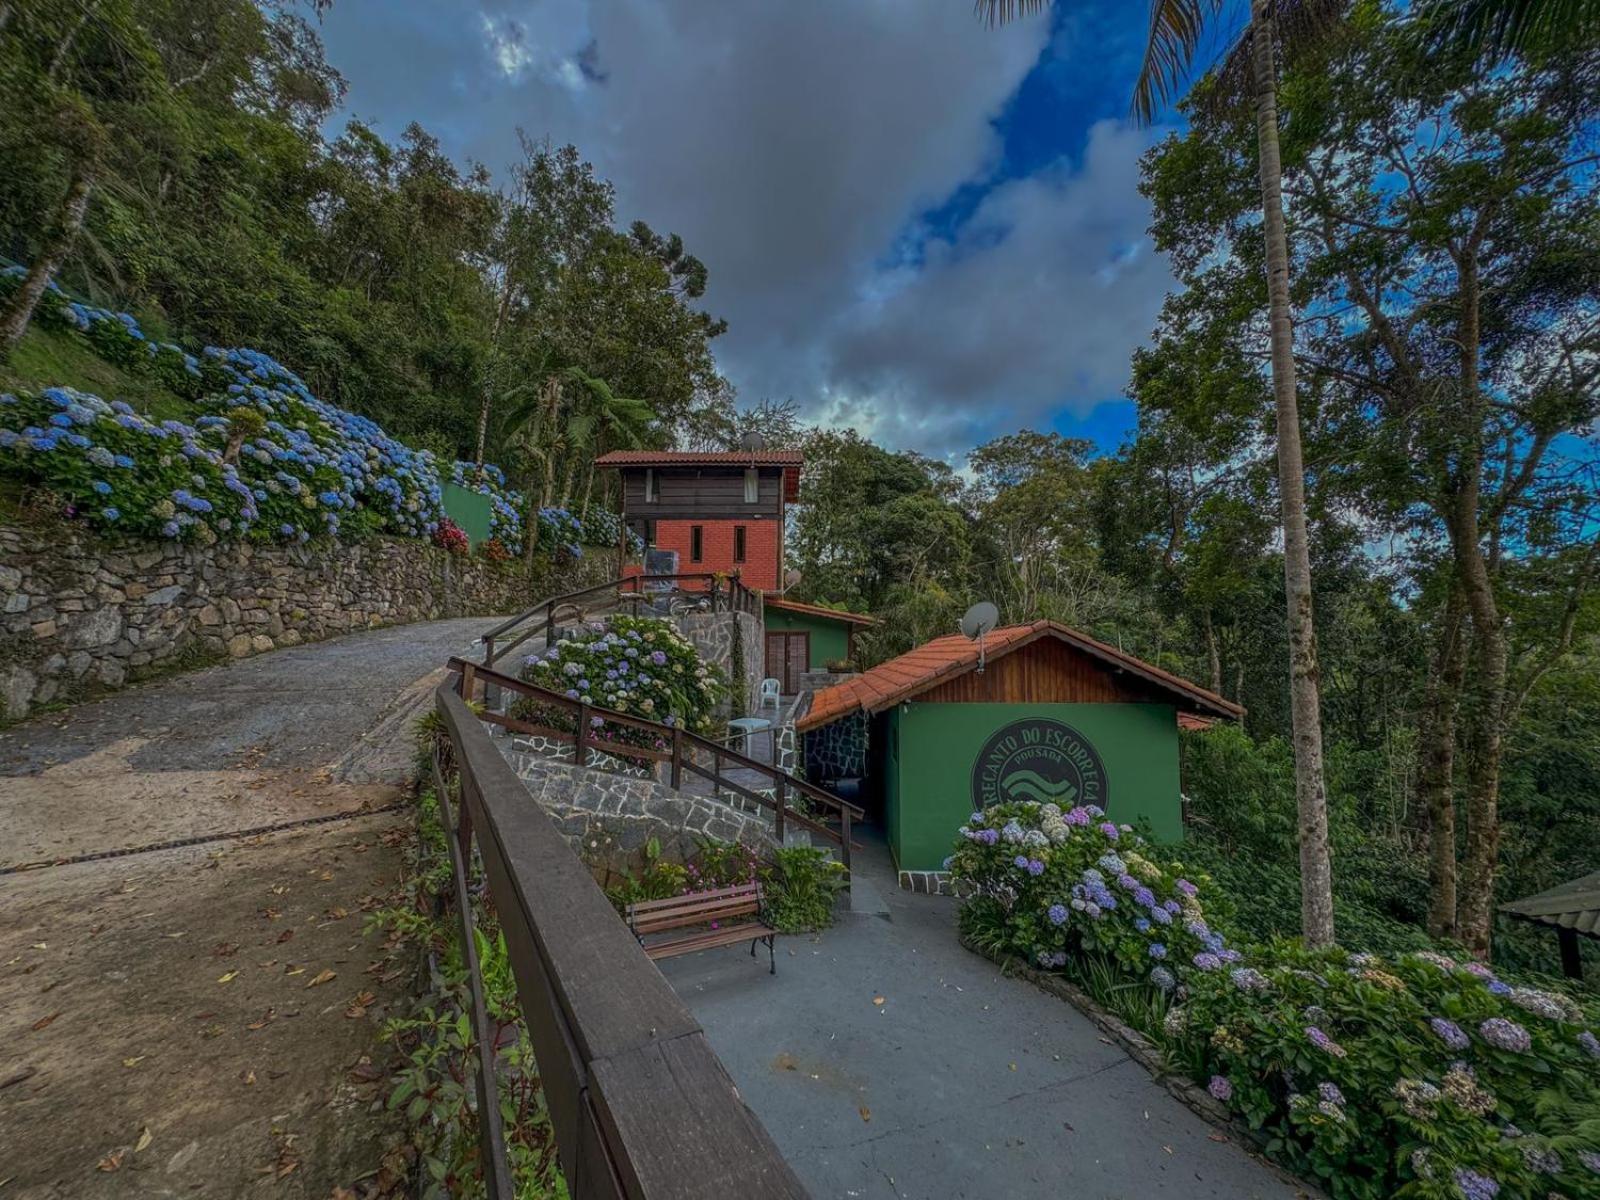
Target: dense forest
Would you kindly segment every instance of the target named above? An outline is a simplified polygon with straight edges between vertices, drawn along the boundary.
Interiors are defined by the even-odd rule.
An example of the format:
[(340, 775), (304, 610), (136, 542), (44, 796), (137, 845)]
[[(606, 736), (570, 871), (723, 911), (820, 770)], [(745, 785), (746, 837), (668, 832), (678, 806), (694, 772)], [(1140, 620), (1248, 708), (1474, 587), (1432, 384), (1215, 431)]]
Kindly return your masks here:
[[(1203, 83), (1143, 166), (1154, 240), (1179, 277), (1152, 337), (1129, 367), (1138, 428), (1114, 454), (1054, 433), (1023, 430), (990, 440), (959, 465), (881, 447), (849, 430), (809, 428), (795, 402), (739, 400), (714, 359), (722, 321), (703, 307), (710, 271), (679, 238), (619, 214), (613, 190), (575, 147), (549, 145), (530, 127), (514, 164), (457, 164), (417, 125), (392, 144), (361, 122), (339, 123), (343, 84), (317, 39), (316, 8), (279, 0), (0, 0), (0, 253), (184, 346), (254, 346), (289, 366), (319, 395), (443, 456), (499, 463), (519, 489), (549, 506), (603, 495), (588, 460), (613, 446), (723, 447), (750, 428), (807, 456), (790, 538), (802, 598), (884, 617), (859, 648), (867, 663), (951, 630), (974, 599), (993, 599), (1008, 622), (1052, 617), (1204, 684), (1248, 709), (1243, 727), (1188, 736), (1184, 757), (1195, 856), (1249, 903), (1238, 916), (1257, 937), (1298, 931), (1296, 833), (1283, 570), (1253, 116), (1217, 99), (1225, 79)], [(1400, 6), (1367, 2), (1316, 48), (1285, 58), (1280, 97), (1338, 933), (1346, 945), (1383, 949), (1453, 943), (1504, 899), (1560, 883), (1600, 864), (1600, 498), (1594, 433), (1600, 409), (1600, 200), (1594, 188), (1600, 49), (1578, 43), (1490, 72), (1463, 56), (1423, 51)], [(45, 334), (14, 328), (0, 384), (37, 387), (57, 364)], [(1550, 970), (1554, 940), (1498, 924), (1495, 956)]]

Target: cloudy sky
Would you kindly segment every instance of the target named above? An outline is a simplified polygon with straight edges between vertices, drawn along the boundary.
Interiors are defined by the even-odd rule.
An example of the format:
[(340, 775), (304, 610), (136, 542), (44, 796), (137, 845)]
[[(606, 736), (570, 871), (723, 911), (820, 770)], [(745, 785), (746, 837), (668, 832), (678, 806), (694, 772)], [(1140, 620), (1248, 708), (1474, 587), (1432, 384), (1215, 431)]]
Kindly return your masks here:
[(337, 0), (322, 26), (330, 58), (351, 83), (347, 110), (394, 138), (413, 118), (435, 133), (456, 158), (479, 160), (498, 173), (516, 156), (516, 130), (576, 145), (618, 188), (619, 217), (680, 234), (711, 271), (706, 306), (731, 324), (716, 346), (720, 365), (745, 400), (792, 396), (811, 418), (856, 427), (885, 444), (954, 458), (988, 437), (1024, 427), (1061, 429), (1114, 448), (1133, 420), (1123, 399), (1131, 349), (1148, 336), (1171, 275), (1144, 235), (1149, 211), (1136, 190), (1138, 156), (1155, 135), (1126, 122), (1128, 91), (1141, 48), (1145, 4), (1122, 0), (1058, 4), (1058, 12), (990, 32), (977, 21), (968, 0)]

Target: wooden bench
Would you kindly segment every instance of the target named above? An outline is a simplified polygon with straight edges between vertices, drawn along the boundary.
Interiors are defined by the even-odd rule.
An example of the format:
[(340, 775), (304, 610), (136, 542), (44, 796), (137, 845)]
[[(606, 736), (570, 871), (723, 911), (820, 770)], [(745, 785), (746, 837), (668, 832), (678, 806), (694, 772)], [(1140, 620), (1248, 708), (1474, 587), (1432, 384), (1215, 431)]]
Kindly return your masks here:
[[(629, 927), (650, 959), (657, 960), (750, 940), (752, 958), (758, 943), (765, 942), (769, 951), (770, 973), (775, 974), (775, 938), (777, 931), (764, 920), (765, 903), (759, 883), (749, 884), (632, 904), (625, 909)], [(657, 936), (688, 928), (695, 930), (684, 935), (664, 937)]]

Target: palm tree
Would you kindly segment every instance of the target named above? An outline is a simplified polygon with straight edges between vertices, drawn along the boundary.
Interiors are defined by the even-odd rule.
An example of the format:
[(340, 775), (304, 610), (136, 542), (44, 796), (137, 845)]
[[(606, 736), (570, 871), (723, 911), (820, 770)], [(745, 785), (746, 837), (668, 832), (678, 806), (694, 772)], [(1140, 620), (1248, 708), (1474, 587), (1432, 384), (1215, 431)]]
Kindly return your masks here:
[(1465, 51), (1491, 65), (1517, 55), (1535, 55), (1570, 44), (1575, 40), (1600, 37), (1600, 3), (1595, 0), (1426, 0), (1417, 10), (1433, 49)]
[[(1333, 942), (1332, 877), (1320, 717), (1319, 673), (1314, 628), (1302, 450), (1289, 289), (1289, 257), (1283, 203), (1277, 102), (1277, 54), (1285, 34), (1298, 34), (1329, 23), (1345, 6), (1340, 0), (1249, 0), (1249, 21), (1220, 64), (1225, 76), (1248, 82), (1255, 108), (1269, 306), (1271, 366), (1276, 415), (1278, 473), (1284, 548), (1291, 699), (1301, 882), (1302, 933), (1307, 943), (1319, 947)], [(1134, 88), (1132, 108), (1140, 123), (1151, 123), (1160, 104), (1172, 97), (1191, 73), (1202, 40), (1233, 5), (1226, 0), (1152, 0), (1144, 60)], [(1053, 0), (975, 0), (978, 14), (994, 25), (1045, 9)]]

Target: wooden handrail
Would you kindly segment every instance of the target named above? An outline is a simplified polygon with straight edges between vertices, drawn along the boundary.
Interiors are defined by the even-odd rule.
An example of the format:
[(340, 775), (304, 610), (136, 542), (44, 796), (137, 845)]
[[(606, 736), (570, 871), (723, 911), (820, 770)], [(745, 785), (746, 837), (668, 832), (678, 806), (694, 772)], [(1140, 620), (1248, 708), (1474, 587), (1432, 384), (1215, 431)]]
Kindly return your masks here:
[[(691, 1195), (803, 1198), (805, 1190), (754, 1113), (747, 1107), (700, 1027), (622, 921), (589, 872), (536, 804), (465, 703), (446, 682), (434, 693), (460, 780), (460, 822), (445, 822), (458, 907), (467, 905), (466, 866), (475, 842), (502, 931), (568, 1191), (583, 1200), (663, 1200)], [(495, 1093), (495, 1055), (483, 1007), (481, 971), (468, 953), (480, 1112), (494, 1114), (480, 1124), (480, 1150), (492, 1200), (510, 1200), (512, 1193)], [(471, 908), (461, 914), (467, 949), (473, 948)], [(448, 789), (438, 780), (441, 802)]]
[[(863, 809), (770, 764), (764, 763), (687, 730), (575, 700), (561, 693), (459, 657), (451, 657), (447, 665), (461, 676), (461, 695), (469, 700), (474, 697), (478, 681), (534, 698), (575, 714), (576, 724), (570, 735), (543, 726), (531, 728), (543, 736), (567, 737), (573, 746), (576, 765), (586, 766), (590, 749), (622, 755), (621, 744), (590, 735), (589, 718), (640, 729), (671, 745), (670, 753), (638, 751), (633, 757), (669, 762), (672, 787), (679, 787), (685, 768), (774, 811), (780, 841), (786, 820), (802, 825), (839, 844), (844, 867), (851, 869), (850, 825), (864, 817)], [(774, 783), (774, 795), (770, 798), (723, 779), (720, 765), (724, 759), (765, 776)], [(804, 817), (787, 803), (787, 793), (792, 790), (813, 799), (839, 819), (840, 829)], [(712, 772), (693, 762), (694, 750), (710, 751), (715, 757)], [(485, 712), (484, 718), (513, 729), (515, 719)]]

